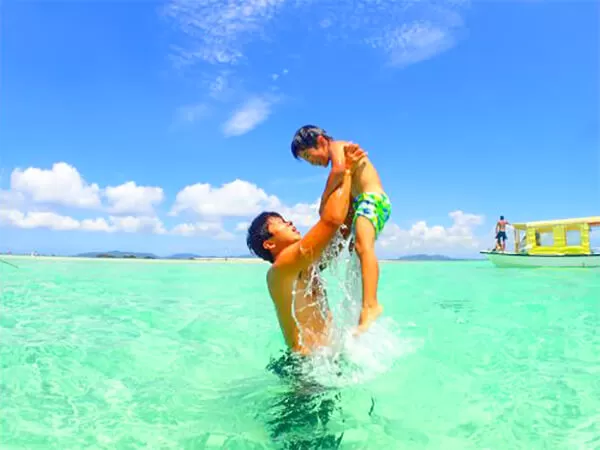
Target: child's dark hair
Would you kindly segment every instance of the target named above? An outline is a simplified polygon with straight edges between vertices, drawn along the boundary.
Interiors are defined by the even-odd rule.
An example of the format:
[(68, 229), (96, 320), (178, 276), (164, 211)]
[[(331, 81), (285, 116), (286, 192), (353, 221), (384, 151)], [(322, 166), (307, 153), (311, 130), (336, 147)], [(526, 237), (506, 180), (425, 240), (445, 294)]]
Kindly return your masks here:
[(306, 149), (316, 147), (318, 135), (330, 140), (334, 139), (328, 135), (326, 131), (321, 128), (314, 125), (305, 125), (296, 131), (291, 144), (291, 150), (294, 158), (299, 159), (299, 153)]
[(263, 243), (272, 237), (272, 235), (268, 229), (268, 222), (270, 218), (282, 218), (282, 216), (275, 212), (262, 212), (253, 220), (248, 229), (246, 241), (249, 250), (262, 259), (273, 263), (274, 259), (272, 253), (263, 247)]

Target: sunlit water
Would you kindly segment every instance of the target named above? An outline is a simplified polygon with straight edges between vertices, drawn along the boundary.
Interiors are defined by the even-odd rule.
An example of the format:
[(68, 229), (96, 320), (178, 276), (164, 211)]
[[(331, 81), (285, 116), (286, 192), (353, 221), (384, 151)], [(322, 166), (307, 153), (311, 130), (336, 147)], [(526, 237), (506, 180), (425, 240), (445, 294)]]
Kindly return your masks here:
[(265, 366), (282, 355), (283, 343), (265, 283), (266, 264), (218, 264), (10, 258), (19, 270), (0, 263), (0, 448), (87, 449), (245, 449), (298, 448), (383, 449), (600, 449), (600, 271), (591, 269), (500, 270), (486, 262), (382, 263), (379, 299), (386, 311), (370, 332), (355, 340), (344, 327), (358, 312), (348, 302), (361, 280), (343, 281), (351, 267), (333, 267), (326, 272), (328, 295), (339, 328), (334, 346), (302, 366), (308, 376), (300, 381), (281, 379)]

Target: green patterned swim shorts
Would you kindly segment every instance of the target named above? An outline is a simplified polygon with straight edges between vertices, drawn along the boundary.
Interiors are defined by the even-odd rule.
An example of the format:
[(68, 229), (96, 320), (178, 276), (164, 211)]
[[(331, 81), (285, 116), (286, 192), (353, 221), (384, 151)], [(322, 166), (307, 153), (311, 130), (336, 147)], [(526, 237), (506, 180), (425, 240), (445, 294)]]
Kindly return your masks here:
[(377, 238), (383, 229), (391, 214), (391, 203), (388, 196), (384, 193), (376, 193), (364, 192), (355, 197), (353, 204), (355, 212), (353, 220), (353, 229), (356, 219), (360, 216), (366, 217), (374, 226)]

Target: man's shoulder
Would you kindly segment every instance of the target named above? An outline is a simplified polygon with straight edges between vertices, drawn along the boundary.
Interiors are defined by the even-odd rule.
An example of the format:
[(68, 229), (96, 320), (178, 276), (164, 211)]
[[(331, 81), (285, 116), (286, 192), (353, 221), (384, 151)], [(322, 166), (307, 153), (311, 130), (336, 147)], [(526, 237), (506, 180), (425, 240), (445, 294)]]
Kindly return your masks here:
[(276, 278), (293, 275), (294, 273), (298, 271), (292, 263), (297, 258), (291, 257), (290, 253), (294, 252), (298, 249), (292, 248), (300, 244), (296, 243), (285, 249), (274, 262), (267, 273), (267, 278)]

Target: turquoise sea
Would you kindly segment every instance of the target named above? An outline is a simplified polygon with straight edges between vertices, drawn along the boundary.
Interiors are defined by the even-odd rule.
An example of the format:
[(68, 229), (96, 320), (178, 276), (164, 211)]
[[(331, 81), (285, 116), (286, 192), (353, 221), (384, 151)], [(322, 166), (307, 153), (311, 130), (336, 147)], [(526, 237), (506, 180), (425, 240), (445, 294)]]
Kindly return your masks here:
[[(331, 448), (350, 449), (484, 449), (507, 450), (562, 449), (600, 449), (600, 271), (592, 269), (496, 269), (487, 262), (381, 263), (380, 301), (385, 309), (382, 319), (360, 340), (340, 334), (335, 356), (319, 355), (307, 364), (311, 384), (283, 380), (265, 367), (282, 353), (283, 342), (265, 284), (266, 264), (88, 260), (5, 257), (19, 269), (0, 263), (0, 449), (304, 449)], [(330, 302), (337, 320), (344, 324), (347, 303), (339, 273), (327, 277)]]

